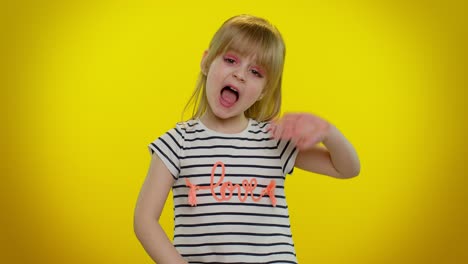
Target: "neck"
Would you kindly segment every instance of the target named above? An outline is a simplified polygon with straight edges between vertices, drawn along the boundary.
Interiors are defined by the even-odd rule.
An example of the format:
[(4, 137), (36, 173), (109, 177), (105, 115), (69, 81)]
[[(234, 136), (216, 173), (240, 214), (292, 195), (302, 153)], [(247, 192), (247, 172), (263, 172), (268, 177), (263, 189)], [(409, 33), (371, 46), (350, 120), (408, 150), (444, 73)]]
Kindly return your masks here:
[(233, 134), (242, 132), (246, 128), (248, 124), (248, 120), (244, 114), (232, 117), (225, 119), (220, 118), (213, 114), (209, 108), (206, 112), (200, 119), (206, 127), (212, 130), (222, 133)]

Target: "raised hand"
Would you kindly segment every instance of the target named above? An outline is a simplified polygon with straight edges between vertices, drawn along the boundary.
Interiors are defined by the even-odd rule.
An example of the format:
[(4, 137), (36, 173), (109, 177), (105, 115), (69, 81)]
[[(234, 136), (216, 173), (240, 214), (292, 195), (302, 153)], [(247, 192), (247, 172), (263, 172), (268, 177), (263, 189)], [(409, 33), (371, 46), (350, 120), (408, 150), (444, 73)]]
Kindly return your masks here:
[(299, 150), (307, 149), (326, 139), (330, 131), (331, 124), (325, 120), (315, 115), (307, 113), (287, 113), (282, 117), (271, 122), (269, 129), (272, 137), (276, 139), (280, 139), (291, 140)]

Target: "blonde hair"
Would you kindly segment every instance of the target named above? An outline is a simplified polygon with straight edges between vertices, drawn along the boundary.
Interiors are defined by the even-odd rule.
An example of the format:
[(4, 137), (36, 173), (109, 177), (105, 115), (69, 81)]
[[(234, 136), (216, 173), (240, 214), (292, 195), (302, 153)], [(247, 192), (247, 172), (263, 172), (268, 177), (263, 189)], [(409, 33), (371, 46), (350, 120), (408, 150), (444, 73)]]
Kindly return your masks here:
[(231, 18), (224, 22), (215, 34), (210, 44), (200, 73), (193, 93), (186, 105), (183, 114), (193, 104), (192, 118), (199, 118), (204, 114), (209, 106), (206, 95), (205, 88), (207, 77), (203, 72), (208, 70), (211, 64), (216, 57), (230, 50), (234, 50), (244, 56), (255, 54), (257, 61), (266, 71), (267, 81), (263, 93), (263, 97), (252, 105), (245, 113), (246, 117), (261, 121), (268, 121), (278, 116), (281, 105), (281, 85), (285, 54), (285, 47), (284, 42), (280, 33), (276, 28), (265, 19), (248, 15), (240, 15)]

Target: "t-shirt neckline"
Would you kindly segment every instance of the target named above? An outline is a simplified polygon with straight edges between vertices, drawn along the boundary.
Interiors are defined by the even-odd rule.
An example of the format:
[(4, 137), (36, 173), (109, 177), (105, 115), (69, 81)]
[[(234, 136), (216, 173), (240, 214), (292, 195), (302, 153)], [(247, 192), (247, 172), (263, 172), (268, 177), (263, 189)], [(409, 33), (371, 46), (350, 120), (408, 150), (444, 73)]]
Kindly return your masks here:
[(237, 133), (225, 133), (216, 131), (209, 128), (199, 119), (196, 119), (196, 120), (201, 127), (207, 132), (214, 135), (224, 136), (227, 137), (238, 136), (246, 134), (251, 127), (254, 119), (248, 118), (248, 123), (246, 127), (241, 131)]

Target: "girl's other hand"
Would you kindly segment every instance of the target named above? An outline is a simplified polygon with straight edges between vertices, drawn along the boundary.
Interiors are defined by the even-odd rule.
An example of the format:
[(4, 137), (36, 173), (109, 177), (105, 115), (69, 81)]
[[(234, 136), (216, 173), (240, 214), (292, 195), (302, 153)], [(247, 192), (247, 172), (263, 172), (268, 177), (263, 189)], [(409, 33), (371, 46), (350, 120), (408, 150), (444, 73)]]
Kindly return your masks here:
[(307, 149), (326, 139), (331, 129), (331, 124), (325, 120), (315, 115), (307, 113), (286, 113), (283, 117), (272, 121), (268, 129), (273, 139), (280, 139), (291, 140), (299, 150)]

